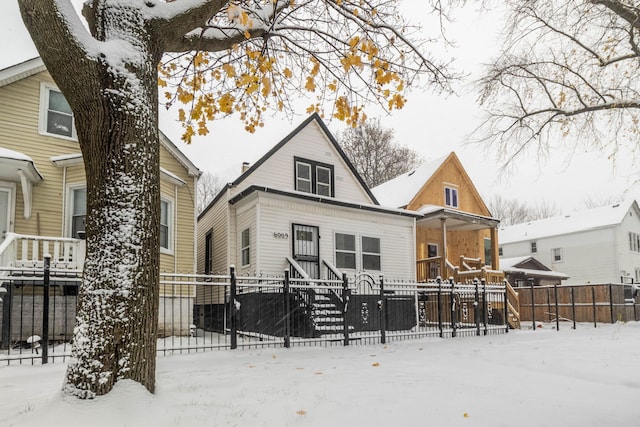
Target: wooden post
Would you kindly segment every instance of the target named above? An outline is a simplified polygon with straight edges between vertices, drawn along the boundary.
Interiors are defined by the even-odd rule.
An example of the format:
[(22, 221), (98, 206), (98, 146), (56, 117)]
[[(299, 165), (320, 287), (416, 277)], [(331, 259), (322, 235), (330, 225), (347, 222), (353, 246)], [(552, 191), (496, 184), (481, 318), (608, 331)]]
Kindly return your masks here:
[(556, 330), (559, 331), (559, 318), (560, 320), (559, 311), (558, 296), (558, 292), (557, 285), (554, 285), (555, 308), (556, 312)]
[(447, 235), (446, 218), (441, 218), (441, 233), (442, 247), (440, 263), (441, 269), (440, 268), (441, 273), (441, 277), (448, 278), (447, 269), (447, 261), (448, 257), (447, 244)]
[(491, 230), (491, 236), (490, 234), (491, 240), (491, 266), (492, 270), (499, 270), (499, 253), (498, 232), (497, 227), (492, 227)]
[(592, 292), (592, 298), (593, 312), (594, 328), (598, 327), (597, 326), (597, 311), (596, 304), (595, 287), (592, 286), (591, 288)]

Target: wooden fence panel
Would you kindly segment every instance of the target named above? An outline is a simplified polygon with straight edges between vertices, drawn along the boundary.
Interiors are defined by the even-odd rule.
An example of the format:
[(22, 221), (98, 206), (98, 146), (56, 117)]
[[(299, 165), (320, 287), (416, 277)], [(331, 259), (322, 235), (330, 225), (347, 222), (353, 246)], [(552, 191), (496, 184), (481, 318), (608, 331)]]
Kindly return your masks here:
[(536, 287), (524, 287), (516, 288), (520, 299), (520, 311), (521, 321), (555, 322), (557, 315), (563, 321), (585, 322), (608, 323), (620, 321), (628, 321), (639, 320), (640, 312), (640, 302), (638, 296), (634, 302), (625, 301), (624, 286), (619, 284), (588, 284), (590, 285), (560, 286), (556, 288), (544, 286)]

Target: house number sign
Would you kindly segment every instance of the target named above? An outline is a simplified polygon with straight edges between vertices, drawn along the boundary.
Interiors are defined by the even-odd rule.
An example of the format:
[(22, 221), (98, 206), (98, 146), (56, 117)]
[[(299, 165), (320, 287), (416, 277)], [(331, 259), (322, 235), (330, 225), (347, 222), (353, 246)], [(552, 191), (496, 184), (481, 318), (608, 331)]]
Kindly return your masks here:
[(288, 233), (277, 232), (273, 232), (273, 237), (277, 239), (288, 239), (289, 236)]

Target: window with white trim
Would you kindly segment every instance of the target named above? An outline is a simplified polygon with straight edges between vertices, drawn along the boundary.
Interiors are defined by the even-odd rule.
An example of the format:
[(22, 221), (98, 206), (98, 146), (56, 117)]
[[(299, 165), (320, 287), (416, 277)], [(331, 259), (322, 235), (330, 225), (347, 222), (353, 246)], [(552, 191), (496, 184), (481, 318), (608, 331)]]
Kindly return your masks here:
[(356, 240), (355, 235), (339, 233), (335, 233), (335, 259), (337, 268), (356, 269)]
[(334, 196), (334, 170), (332, 165), (318, 162), (311, 160), (296, 157), (294, 158), (295, 168), (295, 190), (303, 192), (332, 197)]
[(241, 232), (241, 263), (242, 267), (250, 265), (250, 228), (247, 228)]
[(458, 202), (458, 189), (453, 187), (445, 186), (444, 190), (445, 200), (445, 206), (450, 207), (457, 208), (459, 207)]
[(530, 244), (530, 252), (533, 253), (537, 253), (537, 242), (535, 241), (531, 241)]
[(552, 256), (553, 262), (562, 262), (563, 259), (562, 248), (555, 248), (553, 249), (552, 250)]
[(173, 204), (170, 200), (162, 198), (160, 206), (160, 244), (161, 252), (173, 252)]
[(53, 87), (43, 83), (41, 86), (41, 102), (40, 125), (40, 133), (53, 136), (71, 139), (77, 139), (74, 116), (70, 106), (60, 91)]
[(633, 252), (640, 252), (640, 234), (632, 232), (629, 232), (629, 250)]
[(362, 236), (361, 243), (362, 241), (361, 251), (362, 249), (362, 266), (363, 270), (370, 270), (381, 271), (381, 252), (380, 239), (378, 238)]
[(67, 205), (67, 236), (74, 238), (84, 238), (86, 223), (86, 186), (81, 186), (69, 187), (67, 191), (68, 202)]

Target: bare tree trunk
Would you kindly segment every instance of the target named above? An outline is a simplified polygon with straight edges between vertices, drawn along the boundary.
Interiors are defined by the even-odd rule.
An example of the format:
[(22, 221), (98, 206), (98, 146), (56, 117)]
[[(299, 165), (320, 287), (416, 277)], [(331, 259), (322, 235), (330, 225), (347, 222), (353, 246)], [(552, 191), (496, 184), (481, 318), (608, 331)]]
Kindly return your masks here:
[[(132, 379), (154, 392), (159, 290), (159, 230), (160, 212), (157, 68), (162, 52), (145, 26), (133, 14), (140, 10), (115, 3), (93, 3), (92, 32), (98, 41), (94, 45), (84, 46), (60, 17), (56, 1), (19, 0), (23, 19), (48, 69), (73, 109), (79, 143), (83, 154), (87, 183), (87, 249), (72, 348), (72, 358), (68, 365), (64, 391), (84, 399), (108, 393), (119, 379)], [(99, 41), (121, 40), (121, 51), (110, 57), (112, 46)]]

